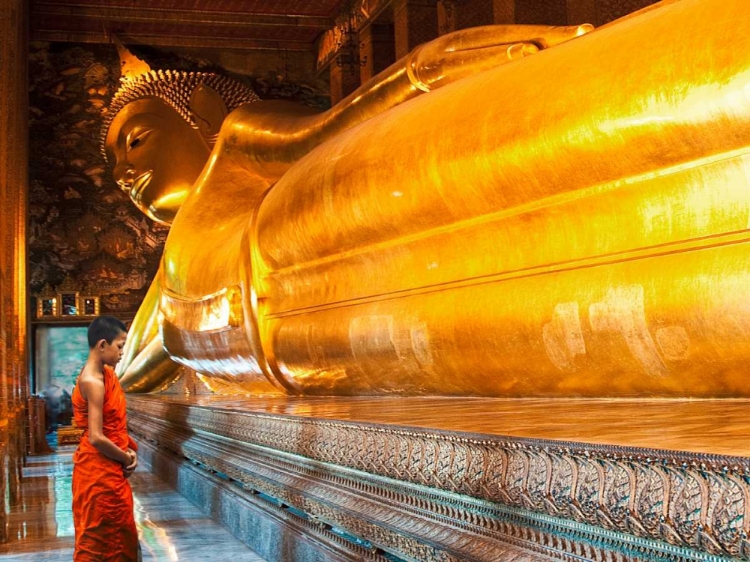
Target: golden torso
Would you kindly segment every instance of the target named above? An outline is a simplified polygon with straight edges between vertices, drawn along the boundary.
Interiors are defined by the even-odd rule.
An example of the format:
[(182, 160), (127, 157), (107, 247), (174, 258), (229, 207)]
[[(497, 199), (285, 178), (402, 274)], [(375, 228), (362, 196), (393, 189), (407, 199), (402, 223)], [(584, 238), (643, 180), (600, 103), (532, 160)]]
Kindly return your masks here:
[[(300, 158), (279, 159), (274, 167), (246, 147), (258, 130), (243, 112), (230, 117), (204, 171), (175, 219), (166, 249), (162, 280), (165, 346), (172, 357), (241, 391), (316, 394), (432, 394), (504, 396), (750, 396), (744, 373), (750, 351), (747, 250), (750, 209), (750, 109), (745, 92), (750, 63), (747, 34), (739, 32), (730, 46), (717, 27), (704, 25), (712, 13), (709, 1), (686, 0), (648, 12), (524, 60), (472, 76), (393, 108), (325, 140)], [(741, 0), (732, 0), (723, 7), (725, 16), (744, 25), (746, 8)]]

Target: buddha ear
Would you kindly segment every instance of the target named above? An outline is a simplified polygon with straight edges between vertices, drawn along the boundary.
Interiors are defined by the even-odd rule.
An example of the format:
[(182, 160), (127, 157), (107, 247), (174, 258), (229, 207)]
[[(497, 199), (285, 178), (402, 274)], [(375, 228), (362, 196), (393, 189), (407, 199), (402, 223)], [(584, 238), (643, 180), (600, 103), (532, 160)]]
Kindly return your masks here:
[(189, 106), (194, 118), (203, 137), (210, 144), (214, 143), (218, 134), (224, 119), (228, 113), (227, 107), (219, 93), (209, 86), (205, 84), (201, 83), (192, 92), (189, 102)]

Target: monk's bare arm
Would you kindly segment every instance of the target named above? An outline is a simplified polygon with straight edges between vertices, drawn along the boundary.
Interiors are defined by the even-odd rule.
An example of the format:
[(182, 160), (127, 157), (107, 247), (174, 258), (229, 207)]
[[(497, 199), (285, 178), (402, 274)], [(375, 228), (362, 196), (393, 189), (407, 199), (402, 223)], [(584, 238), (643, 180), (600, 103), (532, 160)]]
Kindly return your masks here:
[(133, 461), (131, 454), (122, 450), (103, 434), (103, 416), (104, 386), (103, 381), (92, 376), (84, 374), (79, 378), (80, 392), (87, 401), (88, 405), (89, 437), (90, 443), (100, 452), (109, 458), (127, 466), (131, 465)]

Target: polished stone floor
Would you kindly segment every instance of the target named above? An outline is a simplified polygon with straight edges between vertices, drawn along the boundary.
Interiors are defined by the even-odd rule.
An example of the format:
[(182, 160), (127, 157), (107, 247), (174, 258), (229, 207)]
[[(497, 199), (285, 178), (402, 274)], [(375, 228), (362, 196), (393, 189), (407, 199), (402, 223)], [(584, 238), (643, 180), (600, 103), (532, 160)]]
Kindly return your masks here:
[[(262, 558), (223, 528), (208, 519), (192, 504), (150, 473), (140, 469), (130, 478), (134, 494), (136, 519), (145, 562), (205, 562), (230, 559), (234, 562), (263, 562)], [(70, 562), (73, 555), (74, 533), (71, 509), (72, 456), (75, 446), (62, 446), (53, 454), (29, 458), (24, 471), (19, 504), (12, 507), (8, 517), (9, 543), (0, 545), (0, 561)]]

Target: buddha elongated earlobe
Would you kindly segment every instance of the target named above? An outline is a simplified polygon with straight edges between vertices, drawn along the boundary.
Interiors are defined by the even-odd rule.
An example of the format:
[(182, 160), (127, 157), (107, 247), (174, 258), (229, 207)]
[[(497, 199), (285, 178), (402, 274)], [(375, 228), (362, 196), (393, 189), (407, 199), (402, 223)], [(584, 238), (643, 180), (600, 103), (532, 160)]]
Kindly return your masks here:
[(222, 123), (228, 112), (227, 106), (219, 93), (204, 83), (200, 83), (193, 91), (190, 97), (189, 106), (198, 129), (203, 137), (209, 145), (213, 145), (215, 142), (221, 127)]

